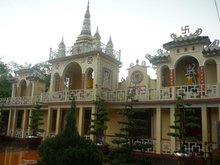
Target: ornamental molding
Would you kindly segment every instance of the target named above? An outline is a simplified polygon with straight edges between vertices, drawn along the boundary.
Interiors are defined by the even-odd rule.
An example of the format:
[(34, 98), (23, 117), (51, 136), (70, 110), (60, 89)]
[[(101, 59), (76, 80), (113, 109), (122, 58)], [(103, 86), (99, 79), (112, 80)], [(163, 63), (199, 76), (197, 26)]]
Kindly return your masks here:
[(131, 68), (135, 66), (139, 66), (146, 67), (150, 67), (148, 66), (147, 66), (146, 61), (141, 61), (141, 64), (138, 63), (140, 62), (137, 58), (136, 63), (136, 64), (133, 62), (130, 63), (129, 68)]
[(190, 33), (187, 37), (187, 35), (181, 36), (183, 35), (178, 36), (174, 33), (173, 33), (169, 36), (175, 41), (180, 41), (190, 39), (196, 38), (202, 33), (202, 29), (200, 28), (198, 28), (194, 33)]
[(205, 51), (212, 50), (210, 51), (220, 49), (220, 41), (216, 39), (217, 40), (215, 40), (209, 45), (204, 48)]
[(162, 63), (169, 62), (170, 58), (169, 54), (170, 55), (168, 51), (165, 51), (161, 49), (158, 49), (157, 53), (159, 54), (157, 55), (155, 55), (153, 56), (149, 54), (146, 54), (145, 57), (147, 59), (154, 65), (159, 64), (157, 63)]

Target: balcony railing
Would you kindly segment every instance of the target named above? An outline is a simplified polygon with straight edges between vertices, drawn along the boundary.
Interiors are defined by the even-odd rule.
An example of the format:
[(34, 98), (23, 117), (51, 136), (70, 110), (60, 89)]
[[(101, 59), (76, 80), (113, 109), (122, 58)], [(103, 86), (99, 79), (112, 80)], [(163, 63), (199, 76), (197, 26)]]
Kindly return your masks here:
[[(220, 98), (220, 84), (205, 84), (207, 85), (202, 84), (203, 85), (187, 86), (177, 86), (171, 87), (153, 88), (146, 89), (140, 92), (139, 88), (135, 88), (135, 99), (139, 100), (139, 102), (143, 101), (147, 101), (170, 100), (174, 100), (180, 95), (184, 94), (184, 99), (207, 99)], [(20, 97), (0, 98), (0, 105), (3, 104), (6, 106), (17, 105), (30, 105), (36, 102), (65, 102), (70, 101), (73, 96), (76, 98), (76, 101), (92, 101), (96, 99), (95, 93), (97, 89), (80, 89), (78, 90), (71, 90), (52, 92), (43, 93), (39, 96), (33, 96), (35, 97), (28, 96)], [(102, 91), (103, 97), (107, 102), (125, 102), (127, 98), (128, 91), (124, 90), (116, 90), (112, 91)]]
[(101, 43), (96, 45), (92, 45), (84, 46), (86, 45), (79, 47), (75, 47), (73, 46), (67, 47), (64, 49), (60, 49), (54, 50), (50, 49), (50, 55), (49, 59), (51, 60), (53, 59), (62, 57), (67, 56), (78, 55), (76, 54), (86, 53), (94, 51), (100, 51), (104, 53), (109, 56), (110, 56), (119, 61), (121, 60), (120, 57), (120, 51), (113, 50), (111, 51), (107, 51), (107, 48), (105, 44)]

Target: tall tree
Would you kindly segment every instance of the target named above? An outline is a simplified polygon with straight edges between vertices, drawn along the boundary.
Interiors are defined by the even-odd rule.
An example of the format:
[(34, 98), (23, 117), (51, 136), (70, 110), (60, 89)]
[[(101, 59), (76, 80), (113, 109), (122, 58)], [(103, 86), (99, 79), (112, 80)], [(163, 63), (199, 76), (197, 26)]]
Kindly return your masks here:
[(9, 97), (11, 96), (11, 88), (12, 90), (11, 84), (9, 80), (12, 77), (10, 73), (9, 74), (9, 69), (7, 65), (0, 61), (0, 98)]
[(103, 163), (103, 156), (102, 152), (98, 150), (97, 146), (90, 140), (85, 139), (84, 137), (80, 137), (79, 133), (77, 132), (76, 125), (76, 119), (75, 115), (76, 111), (76, 106), (75, 99), (73, 98), (70, 111), (68, 112), (67, 117), (67, 122), (64, 130), (54, 137), (46, 138), (40, 146), (38, 151), (41, 158), (39, 165), (89, 165), (102, 165)]
[(93, 113), (94, 118), (95, 119), (91, 120), (90, 131), (91, 134), (95, 135), (95, 141), (100, 144), (102, 144), (103, 143), (102, 138), (104, 134), (104, 131), (108, 128), (106, 124), (107, 121), (109, 121), (109, 118), (107, 117), (108, 113), (106, 109), (105, 110), (105, 105), (106, 103), (102, 96), (97, 96), (97, 100), (94, 101), (94, 103), (96, 107), (96, 113)]
[[(118, 147), (113, 150), (112, 154), (115, 161), (114, 163), (118, 164), (123, 163), (127, 164), (136, 162), (137, 161), (134, 157), (132, 153), (133, 153), (133, 150), (145, 150), (150, 147), (152, 147), (151, 144), (147, 144), (141, 143), (143, 144), (134, 143), (134, 141), (143, 140), (141, 139), (147, 138), (144, 132), (146, 132), (146, 127), (145, 129), (144, 124), (145, 120), (137, 117), (137, 114), (143, 113), (143, 109), (134, 109), (134, 106), (138, 100), (135, 99), (135, 87), (129, 94), (128, 92), (127, 101), (124, 106), (126, 107), (120, 112), (120, 116), (121, 114), (123, 118), (123, 120), (117, 122), (121, 125), (120, 132), (115, 134), (116, 137), (112, 142)], [(143, 160), (138, 163), (140, 164), (144, 164), (146, 160)]]
[(184, 101), (184, 94), (182, 93), (178, 98), (177, 96), (176, 108), (176, 112), (174, 113), (175, 119), (175, 120), (173, 125), (170, 125), (170, 127), (173, 131), (167, 134), (170, 136), (178, 138), (180, 142), (180, 150), (176, 152), (185, 153), (185, 150), (184, 145), (186, 141), (191, 141), (189, 142), (196, 141), (197, 139), (197, 137), (189, 134), (187, 133), (187, 129), (196, 129), (200, 127), (200, 125), (198, 122), (199, 118), (197, 117), (195, 113), (195, 109), (191, 108), (191, 103)]
[(30, 118), (30, 123), (29, 127), (31, 128), (32, 134), (34, 136), (38, 136), (38, 133), (40, 133), (44, 132), (44, 129), (40, 128), (44, 123), (43, 122), (43, 111), (41, 109), (41, 105), (39, 103), (35, 103), (33, 106), (32, 111)]

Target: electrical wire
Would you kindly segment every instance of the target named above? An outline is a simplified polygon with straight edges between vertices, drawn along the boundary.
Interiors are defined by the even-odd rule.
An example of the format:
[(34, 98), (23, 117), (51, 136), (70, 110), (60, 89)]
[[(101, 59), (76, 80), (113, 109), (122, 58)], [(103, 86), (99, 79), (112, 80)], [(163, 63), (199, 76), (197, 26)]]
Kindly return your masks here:
[(220, 23), (220, 16), (217, 3), (217, 0), (214, 0), (217, 13), (219, 21)]

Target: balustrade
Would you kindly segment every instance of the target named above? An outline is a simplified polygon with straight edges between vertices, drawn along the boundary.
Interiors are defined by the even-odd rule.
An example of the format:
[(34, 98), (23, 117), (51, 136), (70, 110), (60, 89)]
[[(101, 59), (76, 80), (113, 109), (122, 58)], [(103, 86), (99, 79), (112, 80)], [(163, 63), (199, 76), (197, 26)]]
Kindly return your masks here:
[[(141, 92), (137, 89), (135, 89), (135, 99), (142, 101), (146, 101), (169, 100), (174, 100), (180, 95), (184, 94), (184, 99), (200, 99), (219, 98), (220, 92), (219, 84), (209, 84), (205, 85), (203, 84), (201, 85), (185, 86), (163, 87), (158, 89), (156, 88), (149, 88), (144, 91), (146, 92)], [(0, 104), (4, 104), (5, 106), (18, 105), (31, 105), (38, 101), (39, 102), (63, 102), (70, 101), (74, 95), (75, 99), (76, 97), (76, 101), (91, 101), (95, 100), (95, 89), (81, 89), (77, 90), (68, 90), (42, 93), (41, 96), (30, 96), (16, 97), (4, 98), (0, 98)], [(105, 100), (109, 102), (125, 102), (127, 98), (127, 90), (115, 90), (113, 91), (103, 91), (102, 93)]]
[(50, 55), (49, 59), (51, 60), (57, 58), (59, 58), (65, 56), (70, 56), (79, 54), (84, 53), (86, 53), (94, 51), (101, 51), (107, 55), (110, 56), (119, 61), (121, 60), (120, 57), (120, 51), (113, 50), (111, 53), (106, 52), (106, 45), (102, 43), (99, 45), (87, 46), (83, 45), (82, 47), (75, 47), (69, 46), (71, 47), (66, 47), (65, 49), (61, 50), (60, 49), (54, 50), (50, 49)]
[[(146, 139), (132, 139), (132, 143), (136, 148), (133, 150), (137, 151), (152, 152), (156, 152), (156, 146), (155, 148), (156, 144), (156, 141), (153, 139), (149, 139), (150, 138)], [(144, 146), (143, 148), (140, 146)]]
[(164, 154), (170, 154), (171, 152), (171, 143), (169, 139), (165, 139), (161, 140), (161, 152)]

